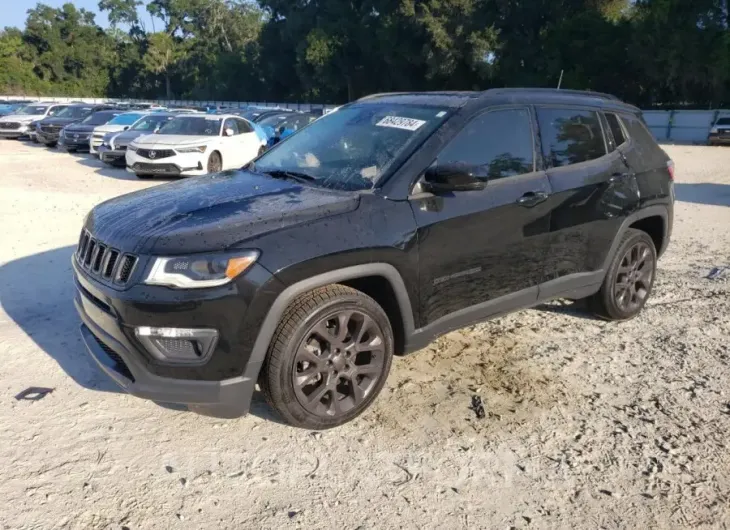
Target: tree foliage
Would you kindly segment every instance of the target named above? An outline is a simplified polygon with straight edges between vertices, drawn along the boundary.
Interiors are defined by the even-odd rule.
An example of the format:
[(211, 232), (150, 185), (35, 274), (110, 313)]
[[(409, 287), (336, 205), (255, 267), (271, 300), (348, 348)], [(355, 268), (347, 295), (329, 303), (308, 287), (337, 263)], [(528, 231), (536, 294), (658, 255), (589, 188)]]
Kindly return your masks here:
[[(563, 71), (563, 87), (607, 91), (639, 105), (680, 105), (717, 106), (730, 104), (730, 38), (728, 0), (430, 0), (130, 0), (99, 0), (98, 5), (110, 21), (106, 31), (95, 23), (94, 14), (68, 3), (57, 9), (41, 4), (29, 10), (25, 30), (7, 28), (0, 32), (0, 93), (231, 100), (317, 101), (339, 103), (378, 91), (429, 90), (479, 90), (497, 86), (556, 86)], [(154, 18), (153, 27), (146, 27), (138, 12), (143, 6)]]

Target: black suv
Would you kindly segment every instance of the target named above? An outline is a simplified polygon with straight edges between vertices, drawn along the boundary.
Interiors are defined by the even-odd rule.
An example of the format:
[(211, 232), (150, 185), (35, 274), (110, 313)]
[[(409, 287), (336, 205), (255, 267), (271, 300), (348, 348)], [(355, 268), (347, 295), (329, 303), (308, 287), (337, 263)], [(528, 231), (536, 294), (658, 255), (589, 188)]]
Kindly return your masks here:
[(91, 355), (113, 379), (133, 395), (158, 401), (188, 404), (195, 411), (227, 416), (246, 414), (257, 382), (273, 408), (289, 423), (312, 429), (330, 428), (353, 419), (371, 404), (385, 383), (393, 356), (419, 350), (443, 333), (556, 298), (587, 299), (593, 311), (609, 320), (625, 320), (638, 315), (652, 291), (658, 258), (668, 245), (673, 223), (673, 164), (648, 132), (639, 110), (604, 94), (534, 89), (498, 89), (481, 92), (384, 94), (368, 97), (343, 107), (293, 134), (241, 170), (184, 180), (122, 196), (96, 206), (87, 217), (73, 261), (77, 291), (74, 301), (83, 321), (81, 333)]
[(89, 116), (97, 112), (114, 109), (116, 107), (109, 105), (85, 104), (82, 103), (69, 105), (53, 117), (48, 117), (37, 122), (36, 127), (36, 133), (39, 141), (49, 147), (53, 147), (57, 145), (62, 130), (69, 125), (80, 122)]

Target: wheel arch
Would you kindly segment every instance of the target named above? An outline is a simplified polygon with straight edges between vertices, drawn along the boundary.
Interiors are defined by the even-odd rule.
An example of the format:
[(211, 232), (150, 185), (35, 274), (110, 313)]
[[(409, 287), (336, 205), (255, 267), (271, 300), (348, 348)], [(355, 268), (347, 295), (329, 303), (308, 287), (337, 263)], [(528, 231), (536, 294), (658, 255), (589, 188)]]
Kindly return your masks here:
[[(631, 228), (635, 228), (643, 231), (649, 234), (655, 244), (658, 257), (662, 254), (668, 245), (670, 214), (667, 205), (654, 205), (642, 209), (633, 213), (626, 218), (617, 232), (614, 238), (612, 245), (604, 263), (603, 270), (607, 271), (616, 253), (624, 235)], [(658, 241), (660, 246), (656, 246)], [(648, 231), (652, 229), (653, 233)]]
[[(414, 317), (411, 302), (403, 279), (395, 266), (385, 263), (368, 263), (325, 272), (299, 281), (285, 288), (271, 306), (258, 332), (246, 370), (247, 376), (254, 375), (249, 372), (255, 369), (257, 374), (269, 348), (271, 340), (284, 312), (293, 300), (304, 293), (323, 286), (333, 284), (343, 284), (361, 291), (375, 299), (383, 308), (391, 321), (397, 346), (403, 347), (407, 338), (414, 330)], [(388, 288), (387, 292), (377, 292), (384, 287)]]

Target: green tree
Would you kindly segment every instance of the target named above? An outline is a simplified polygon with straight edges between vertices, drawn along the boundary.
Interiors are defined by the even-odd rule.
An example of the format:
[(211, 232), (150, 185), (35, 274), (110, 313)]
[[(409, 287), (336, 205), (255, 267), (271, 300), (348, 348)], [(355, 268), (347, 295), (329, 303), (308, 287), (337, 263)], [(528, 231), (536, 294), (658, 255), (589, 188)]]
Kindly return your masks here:
[(172, 99), (172, 95), (170, 79), (173, 68), (181, 56), (180, 47), (173, 37), (164, 32), (160, 32), (149, 35), (148, 39), (149, 43), (146, 53), (143, 58), (144, 67), (150, 72), (163, 76), (165, 81), (166, 99)]

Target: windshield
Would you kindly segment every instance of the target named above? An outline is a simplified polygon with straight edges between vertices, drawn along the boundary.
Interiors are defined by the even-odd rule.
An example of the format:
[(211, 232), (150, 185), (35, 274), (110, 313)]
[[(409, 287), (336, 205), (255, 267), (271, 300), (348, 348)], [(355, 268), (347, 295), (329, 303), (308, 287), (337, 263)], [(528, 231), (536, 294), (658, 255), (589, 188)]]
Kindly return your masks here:
[(44, 115), (46, 110), (49, 107), (43, 106), (29, 105), (20, 109), (15, 113), (18, 115)]
[(107, 123), (110, 125), (115, 125), (126, 126), (134, 124), (143, 115), (139, 113), (125, 113), (117, 116)]
[(275, 126), (279, 123), (291, 116), (291, 114), (279, 114), (277, 115), (269, 116), (262, 119), (258, 121), (259, 125), (264, 126)]
[(134, 124), (131, 128), (131, 130), (140, 131), (153, 131), (157, 129), (169, 121), (173, 119), (173, 116), (146, 116), (141, 119)]
[(178, 135), (205, 136), (215, 136), (219, 135), (222, 119), (211, 116), (184, 116), (186, 117), (179, 116), (174, 119), (161, 128), (159, 134)]
[(254, 120), (258, 117), (263, 113), (267, 111), (259, 109), (258, 109), (252, 109), (254, 110), (249, 110), (242, 112), (239, 114), (240, 116), (250, 120)]
[(716, 125), (730, 125), (730, 118), (722, 118), (717, 120)]
[(97, 112), (85, 118), (81, 123), (89, 125), (102, 125), (108, 123), (109, 121), (114, 115), (113, 113), (105, 112)]
[(336, 189), (355, 190), (371, 188), (392, 166), (410, 154), (416, 146), (440, 126), (450, 113), (442, 108), (393, 104), (364, 103), (350, 106), (321, 118), (261, 156), (255, 164), (255, 172), (283, 172), (302, 173), (314, 178), (317, 184)]
[(93, 111), (93, 107), (79, 107), (69, 106), (64, 109), (57, 114), (56, 117), (60, 118), (81, 119), (86, 117)]

